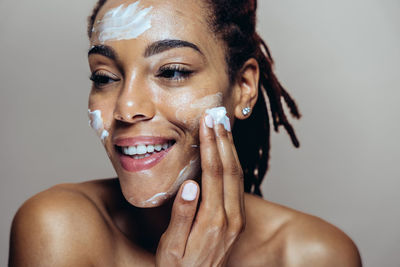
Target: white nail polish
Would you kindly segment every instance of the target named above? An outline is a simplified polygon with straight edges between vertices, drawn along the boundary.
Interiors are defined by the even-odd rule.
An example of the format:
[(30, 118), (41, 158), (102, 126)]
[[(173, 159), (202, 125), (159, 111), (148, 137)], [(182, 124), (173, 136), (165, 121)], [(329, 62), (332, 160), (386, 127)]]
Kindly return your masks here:
[(187, 183), (186, 183), (182, 191), (182, 199), (184, 199), (186, 201), (191, 201), (195, 200), (197, 195), (197, 191), (198, 189), (196, 184), (191, 182)]
[(205, 123), (207, 127), (212, 128), (213, 128), (213, 123), (214, 125), (213, 119), (211, 115), (207, 115), (205, 118)]

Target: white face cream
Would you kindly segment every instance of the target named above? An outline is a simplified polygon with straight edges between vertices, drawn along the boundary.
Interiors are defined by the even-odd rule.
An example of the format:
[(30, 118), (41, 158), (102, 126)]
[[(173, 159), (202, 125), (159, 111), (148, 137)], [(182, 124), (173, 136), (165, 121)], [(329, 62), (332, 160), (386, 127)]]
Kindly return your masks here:
[(231, 127), (230, 126), (230, 122), (228, 117), (226, 116), (227, 112), (225, 107), (215, 107), (217, 108), (208, 109), (207, 108), (206, 113), (212, 117), (213, 119), (214, 124), (221, 124), (224, 126), (225, 130), (230, 131)]
[(102, 141), (104, 143), (106, 138), (110, 135), (109, 134), (108, 131), (104, 129), (104, 125), (103, 120), (101, 116), (101, 112), (100, 110), (96, 110), (92, 111), (89, 108), (88, 112), (89, 120), (89, 124), (94, 130)]
[(99, 32), (98, 39), (100, 43), (105, 43), (106, 41), (110, 41), (127, 40), (136, 38), (142, 34), (146, 31), (151, 28), (151, 17), (149, 13), (152, 9), (152, 7), (144, 8), (139, 8), (140, 0), (131, 4), (124, 8), (124, 4), (117, 7), (106, 12), (102, 19), (95, 24), (93, 28), (93, 32)]
[(187, 180), (197, 178), (194, 176), (200, 172), (200, 158), (198, 157), (195, 159), (190, 161), (190, 163), (181, 170), (175, 182), (174, 183), (167, 192), (163, 192), (156, 194), (150, 198), (146, 200), (141, 203), (143, 207), (145, 207), (151, 204), (155, 205), (157, 204), (161, 201), (167, 199), (176, 193), (176, 192), (183, 183)]
[[(198, 124), (200, 118), (203, 110), (217, 106), (221, 104), (223, 99), (223, 95), (220, 91), (219, 93), (213, 95), (209, 95), (199, 99), (188, 105), (184, 103), (181, 108), (176, 111), (176, 118), (181, 121), (185, 124), (189, 124), (193, 126), (191, 128), (195, 129)], [(195, 116), (190, 116), (191, 113), (195, 113)]]

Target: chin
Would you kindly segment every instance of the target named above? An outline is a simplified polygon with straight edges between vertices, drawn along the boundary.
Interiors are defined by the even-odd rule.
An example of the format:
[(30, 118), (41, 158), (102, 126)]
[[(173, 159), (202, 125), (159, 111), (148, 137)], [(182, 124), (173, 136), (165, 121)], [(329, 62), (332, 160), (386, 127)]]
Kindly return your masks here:
[(193, 158), (188, 161), (181, 161), (185, 165), (172, 169), (170, 165), (160, 169), (156, 166), (151, 169), (134, 173), (128, 173), (125, 171), (120, 172), (119, 179), (123, 195), (128, 202), (133, 205), (140, 208), (148, 208), (161, 206), (167, 202), (172, 198), (174, 198), (182, 183), (189, 179), (198, 180), (200, 173), (200, 160), (199, 155), (194, 155)]

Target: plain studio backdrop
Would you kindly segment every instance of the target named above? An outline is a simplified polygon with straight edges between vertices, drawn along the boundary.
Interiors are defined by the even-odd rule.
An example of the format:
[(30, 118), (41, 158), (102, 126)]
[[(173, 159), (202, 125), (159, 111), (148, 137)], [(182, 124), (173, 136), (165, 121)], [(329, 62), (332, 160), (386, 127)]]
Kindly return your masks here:
[[(259, 5), (259, 31), (269, 46), (275, 60), (278, 77), (297, 101), (304, 118), (294, 124), (301, 143), (301, 149), (294, 149), (284, 130), (272, 135), (270, 170), (263, 185), (265, 198), (320, 217), (338, 226), (350, 236), (359, 247), (365, 266), (399, 266), (400, 236), (400, 173), (399, 169), (400, 151), (399, 135), (400, 111), (398, 104), (400, 97), (400, 2), (396, 0), (349, 0), (326, 1), (316, 0), (302, 1), (286, 0), (282, 1), (260, 0)], [(0, 206), (1, 210), (0, 231), (0, 266), (7, 266), (10, 225), (16, 210), (29, 197), (55, 184), (110, 177), (115, 175), (99, 140), (88, 126), (87, 101), (90, 86), (87, 59), (86, 19), (96, 1), (26, 0), (0, 0), (0, 123), (1, 127), (0, 152)]]

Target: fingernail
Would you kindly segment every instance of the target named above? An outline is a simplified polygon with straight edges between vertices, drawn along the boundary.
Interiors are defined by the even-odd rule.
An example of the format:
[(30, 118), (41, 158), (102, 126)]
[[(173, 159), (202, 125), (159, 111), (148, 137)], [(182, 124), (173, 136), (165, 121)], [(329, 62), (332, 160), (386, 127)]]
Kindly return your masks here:
[(225, 129), (227, 130), (225, 131), (231, 132), (231, 128), (230, 121), (229, 117), (226, 116), (223, 124)]
[(206, 115), (205, 119), (205, 123), (207, 127), (212, 128), (213, 128), (214, 123), (213, 120), (213, 119), (211, 115)]
[(195, 200), (197, 195), (197, 191), (198, 189), (196, 184), (191, 182), (190, 183), (186, 183), (182, 191), (182, 199), (184, 199), (186, 201), (191, 201)]

